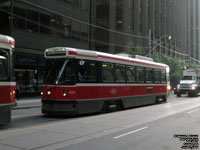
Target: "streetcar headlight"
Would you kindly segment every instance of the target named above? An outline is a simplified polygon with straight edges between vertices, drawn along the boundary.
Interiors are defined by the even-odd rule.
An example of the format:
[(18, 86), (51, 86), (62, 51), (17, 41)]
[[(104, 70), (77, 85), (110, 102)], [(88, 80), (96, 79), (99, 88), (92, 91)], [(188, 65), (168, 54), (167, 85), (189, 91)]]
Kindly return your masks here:
[(51, 91), (49, 89), (47, 92), (47, 95), (51, 95)]
[(168, 90), (171, 90), (171, 86), (169, 84), (167, 87)]
[(41, 95), (43, 95), (43, 92), (41, 92)]
[(65, 91), (63, 91), (63, 95), (64, 97), (67, 96), (67, 92)]

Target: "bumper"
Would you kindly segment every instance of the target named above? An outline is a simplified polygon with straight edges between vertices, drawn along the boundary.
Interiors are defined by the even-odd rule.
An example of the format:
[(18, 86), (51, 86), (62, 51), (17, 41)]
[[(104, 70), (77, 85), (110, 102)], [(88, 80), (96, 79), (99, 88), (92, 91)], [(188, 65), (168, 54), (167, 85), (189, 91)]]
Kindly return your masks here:
[(99, 112), (102, 110), (103, 105), (103, 101), (97, 100), (62, 100), (63, 101), (55, 100), (44, 100), (43, 98), (42, 103), (42, 112), (43, 114), (52, 115), (62, 115), (69, 116), (73, 115), (86, 114), (90, 113)]
[(185, 94), (186, 93), (192, 93), (196, 92), (196, 88), (195, 90), (189, 89), (179, 89), (178, 88), (177, 93)]
[(0, 124), (5, 124), (10, 122), (11, 120), (11, 107), (13, 106), (9, 105), (1, 105), (0, 108)]

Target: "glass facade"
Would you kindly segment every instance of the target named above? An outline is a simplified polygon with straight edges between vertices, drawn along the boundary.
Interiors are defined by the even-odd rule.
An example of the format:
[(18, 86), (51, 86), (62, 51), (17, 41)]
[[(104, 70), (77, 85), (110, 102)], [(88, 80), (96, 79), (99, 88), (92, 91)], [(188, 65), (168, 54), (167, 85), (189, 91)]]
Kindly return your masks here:
[(10, 27), (10, 22), (11, 18), (10, 20), (11, 16), (10, 18), (11, 2), (8, 0), (1, 0), (0, 3), (0, 29), (1, 33), (6, 33), (7, 30), (7, 33)]
[(44, 71), (45, 61), (43, 56), (34, 55), (34, 54), (15, 53), (14, 61), (15, 63), (15, 70), (14, 68), (15, 73), (16, 81), (19, 86), (20, 91), (21, 95), (25, 95), (36, 94), (40, 93), (42, 89), (44, 75)]
[[(80, 20), (74, 19), (67, 15), (62, 15), (56, 12), (53, 13), (53, 12), (45, 10), (45, 8), (38, 7), (34, 5), (34, 6), (23, 2), (21, 1), (16, 1), (14, 2), (13, 13), (13, 27), (25, 30), (29, 32), (37, 32), (45, 34), (49, 34), (53, 36), (69, 37), (74, 38), (79, 40), (83, 39), (84, 40), (88, 40), (89, 28), (89, 26)], [(85, 1), (76, 0), (76, 1), (77, 2), (73, 1), (73, 6), (71, 7), (84, 8), (82, 9), (87, 10), (85, 5), (87, 4), (87, 0)], [(65, 1), (63, 2), (70, 3), (70, 1), (69, 1)]]
[[(32, 56), (34, 53), (35, 60), (31, 59), (21, 58), (22, 60), (16, 60), (15, 66), (16, 74), (18, 74), (17, 80), (21, 80), (27, 75), (28, 79), (24, 82), (25, 87), (32, 83), (32, 89), (26, 90), (27, 91), (39, 91), (41, 88), (39, 84), (41, 81), (44, 65), (39, 65), (45, 48), (56, 46), (66, 46), (87, 49), (91, 48), (98, 51), (114, 53), (118, 53), (129, 50), (130, 46), (129, 43), (134, 41), (134, 45), (138, 47), (144, 47), (147, 53), (148, 39), (130, 36), (128, 34), (130, 34), (147, 37), (149, 29), (151, 30), (151, 37), (153, 41), (164, 35), (168, 35), (169, 34), (176, 38), (181, 37), (186, 37), (190, 39), (190, 42), (194, 41), (198, 41), (198, 34), (193, 34), (195, 30), (189, 35), (196, 35), (187, 37), (188, 32), (182, 32), (186, 25), (191, 28), (194, 24), (190, 23), (182, 17), (178, 16), (189, 16), (188, 20), (192, 20), (191, 16), (193, 13), (192, 9), (185, 10), (179, 8), (187, 8), (186, 2), (180, 5), (179, 2), (164, 0), (161, 2), (158, 0), (129, 0), (125, 1), (121, 0), (50, 0), (52, 1), (44, 0), (28, 0), (24, 1), (18, 0), (0, 0), (0, 33), (9, 35), (16, 38), (16, 58), (23, 53)], [(191, 49), (195, 46), (184, 41), (172, 41), (175, 45), (174, 51), (182, 51), (189, 56), (194, 54), (198, 54), (195, 48), (194, 53)], [(169, 42), (163, 41), (165, 46), (171, 49), (173, 49)], [(172, 52), (163, 49), (161, 52), (167, 55), (171, 55)], [(36, 78), (37, 83), (30, 81)], [(171, 16), (172, 12), (173, 8), (175, 16)], [(178, 52), (173, 57), (179, 57)], [(120, 34), (121, 31), (127, 34), (127, 35)], [(178, 7), (180, 11), (174, 10)], [(177, 31), (177, 26), (181, 27)], [(90, 26), (89, 24), (93, 24), (95, 26)], [(24, 59), (26, 62), (21, 63)], [(173, 27), (172, 23), (176, 23)], [(23, 65), (29, 63), (31, 65)], [(191, 51), (184, 51), (187, 49)], [(131, 75), (131, 69), (129, 73)]]
[[(37, 94), (41, 92), (42, 88), (45, 69), (45, 62), (43, 54), (44, 48), (41, 48), (46, 41), (53, 44), (49, 46), (46, 43), (46, 47), (57, 46), (63, 46), (63, 44), (59, 44), (67, 40), (74, 41), (71, 43), (83, 42), (88, 44), (89, 25), (82, 20), (77, 18), (81, 16), (72, 17), (70, 13), (61, 13), (59, 9), (54, 11), (53, 12), (50, 4), (48, 9), (48, 4), (44, 7), (42, 7), (42, 2), (41, 4), (34, 1), (8, 0), (0, 0), (0, 14), (1, 18), (0, 25), (0, 29), (1, 33), (12, 36), (16, 39), (16, 50), (14, 55), (15, 69), (14, 68), (16, 81), (20, 88), (20, 95), (28, 95)], [(81, 15), (82, 13), (89, 14), (89, 0), (58, 0), (56, 1), (50, 1), (58, 4), (60, 8), (64, 4), (63, 8), (67, 8), (72, 11), (75, 10)], [(34, 44), (35, 39), (31, 42), (25, 39), (29, 39), (31, 35), (37, 35), (38, 39), (42, 39), (41, 43)], [(43, 37), (48, 38), (43, 41)], [(51, 41), (52, 37), (56, 40)], [(51, 42), (55, 41), (55, 45)], [(62, 39), (62, 42), (58, 41)]]

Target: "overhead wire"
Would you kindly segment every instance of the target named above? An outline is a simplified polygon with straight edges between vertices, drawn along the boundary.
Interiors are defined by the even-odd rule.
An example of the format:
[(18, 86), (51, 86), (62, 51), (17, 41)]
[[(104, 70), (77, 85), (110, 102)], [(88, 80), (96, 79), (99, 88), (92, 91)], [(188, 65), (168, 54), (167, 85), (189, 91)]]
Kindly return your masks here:
[[(121, 32), (114, 30), (106, 28), (93, 24), (77, 19), (73, 17), (62, 14), (58, 12), (56, 12), (41, 6), (30, 2), (26, 0), (20, 0), (31, 5), (35, 7), (37, 7), (44, 10), (48, 11), (52, 13), (54, 13), (66, 18), (82, 23), (92, 27), (98, 28), (104, 30), (115, 33), (120, 34), (126, 36), (128, 36), (147, 39), (149, 38), (146, 36), (142, 36)], [(95, 39), (88, 39), (89, 41), (94, 42), (101, 44), (115, 46), (127, 48), (138, 48), (136, 47), (126, 46), (113, 43), (108, 42), (110, 43), (100, 41)], [(169, 50), (170, 51), (176, 54), (184, 56), (189, 56), (188, 54), (184, 54), (184, 53), (177, 52), (166, 47), (160, 44), (160, 47), (162, 47)], [(199, 61), (194, 58), (192, 58), (193, 60), (197, 61)], [(138, 47), (141, 48), (148, 48), (146, 47)], [(198, 46), (200, 46), (199, 43)], [(26, 19), (25, 17), (24, 19)]]
[[(127, 46), (113, 43), (101, 41), (96, 39), (84, 37), (80, 35), (80, 39), (89, 41), (94, 42), (100, 44), (112, 46), (114, 46), (126, 48), (132, 49), (137, 48), (149, 48), (147, 47), (135, 47), (128, 45)], [(37, 25), (41, 27), (43, 27), (51, 31), (55, 31), (57, 33), (63, 34), (63, 31), (60, 31), (60, 30), (53, 27), (50, 27), (46, 25), (41, 23), (39, 25), (38, 22), (34, 21), (18, 15), (14, 14), (12, 15), (14, 16), (29, 22), (30, 23)], [(0, 11), (7, 13), (8, 13), (12, 14), (11, 13), (2, 9), (0, 9)], [(73, 37), (72, 38), (74, 37), (70, 34), (69, 36), (63, 36), (67, 38), (69, 37)], [(31, 29), (28, 30), (31, 31)]]

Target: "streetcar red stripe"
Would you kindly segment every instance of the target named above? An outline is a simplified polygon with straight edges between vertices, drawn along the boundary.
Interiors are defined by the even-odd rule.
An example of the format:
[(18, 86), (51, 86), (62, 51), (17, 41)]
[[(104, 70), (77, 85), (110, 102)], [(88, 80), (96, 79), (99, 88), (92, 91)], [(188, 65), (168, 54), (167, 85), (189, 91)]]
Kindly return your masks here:
[(77, 55), (77, 52), (75, 51), (68, 51), (68, 54), (71, 55)]
[[(149, 95), (153, 95), (166, 93), (167, 95), (167, 87), (166, 85), (154, 86), (148, 85), (144, 85), (146, 86), (81, 86), (65, 87), (61, 87), (53, 88), (50, 86), (46, 86), (44, 87), (43, 92), (44, 93), (43, 98), (47, 99), (62, 100), (89, 99), (114, 98), (127, 97), (132, 96)], [(63, 91), (67, 92), (67, 97), (63, 96)], [(47, 95), (47, 91), (49, 90), (51, 91), (51, 95)], [(151, 87), (151, 90), (149, 90), (149, 87)]]

